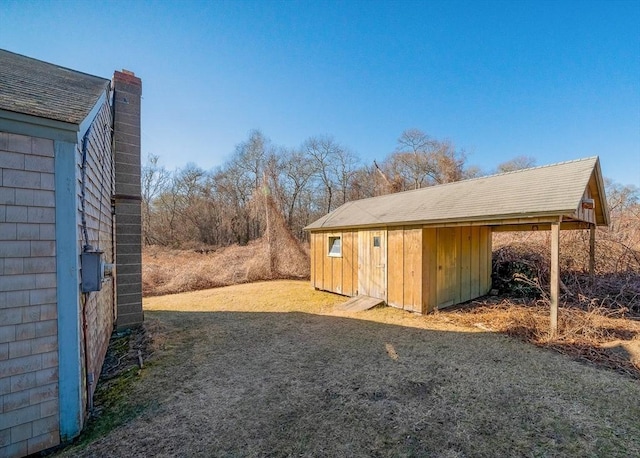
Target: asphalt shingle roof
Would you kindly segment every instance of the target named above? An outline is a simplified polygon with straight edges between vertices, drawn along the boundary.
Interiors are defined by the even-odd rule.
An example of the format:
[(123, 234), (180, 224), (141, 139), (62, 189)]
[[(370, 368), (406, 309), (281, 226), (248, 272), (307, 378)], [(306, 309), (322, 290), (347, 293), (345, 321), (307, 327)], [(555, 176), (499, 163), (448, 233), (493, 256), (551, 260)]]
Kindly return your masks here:
[(62, 67), (0, 49), (0, 109), (60, 121), (76, 124), (80, 124), (86, 117), (109, 85), (109, 80)]
[(465, 221), (487, 221), (511, 218), (551, 215), (570, 215), (576, 211), (597, 165), (596, 173), (600, 173), (597, 156), (583, 159), (478, 178), (349, 202), (311, 224), (305, 228), (310, 230), (381, 225), (418, 224)]

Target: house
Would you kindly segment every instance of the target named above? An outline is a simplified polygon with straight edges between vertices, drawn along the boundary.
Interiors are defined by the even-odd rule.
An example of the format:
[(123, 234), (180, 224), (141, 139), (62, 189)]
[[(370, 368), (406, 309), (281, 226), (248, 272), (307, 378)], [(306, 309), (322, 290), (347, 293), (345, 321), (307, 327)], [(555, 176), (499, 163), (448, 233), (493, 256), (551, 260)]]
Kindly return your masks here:
[(92, 404), (92, 399), (112, 330), (138, 325), (142, 322), (140, 208), (140, 114), (141, 80), (129, 71), (115, 72), (112, 81), (5, 51), (0, 51), (0, 456), (16, 457), (34, 453), (71, 439), (80, 433)]
[(492, 232), (551, 230), (552, 256), (552, 329), (557, 312), (559, 229), (589, 229), (591, 238), (591, 267), (593, 271), (593, 250), (596, 225), (608, 225), (609, 219), (599, 158), (593, 157), (584, 159), (451, 183), (415, 190), (349, 202), (309, 225), (311, 253), (311, 282), (315, 288), (348, 296), (365, 295), (384, 300), (388, 305), (419, 313), (424, 313), (470, 300), (488, 293), (491, 287)]

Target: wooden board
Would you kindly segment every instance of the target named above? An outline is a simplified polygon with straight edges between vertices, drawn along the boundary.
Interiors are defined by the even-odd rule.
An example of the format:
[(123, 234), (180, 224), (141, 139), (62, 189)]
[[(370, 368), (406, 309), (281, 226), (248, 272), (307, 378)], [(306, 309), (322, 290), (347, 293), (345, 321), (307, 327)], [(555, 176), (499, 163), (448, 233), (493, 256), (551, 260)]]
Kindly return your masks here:
[(310, 235), (310, 277), (311, 285), (315, 287), (317, 283), (316, 278), (315, 270), (316, 264), (316, 257), (315, 242), (316, 234), (312, 233)]
[(387, 303), (391, 306), (399, 308), (404, 308), (403, 270), (404, 260), (404, 229), (395, 229), (388, 232), (388, 287)]
[(472, 299), (471, 291), (472, 287), (471, 266), (472, 262), (471, 249), (471, 238), (472, 234), (471, 227), (462, 227), (460, 230), (460, 261), (459, 265), (460, 269), (459, 274), (460, 283), (459, 284), (459, 291), (460, 303)]
[(471, 227), (471, 239), (470, 254), (471, 258), (470, 263), (470, 269), (471, 285), (470, 298), (475, 298), (480, 296), (480, 254), (479, 250), (480, 244), (480, 227)]
[[(492, 235), (490, 227), (482, 227), (480, 230), (481, 237), (481, 251), (485, 252), (484, 259), (485, 265), (484, 270), (485, 272), (483, 277), (481, 277), (481, 283), (483, 280), (481, 291), (480, 290), (481, 295), (487, 294), (490, 291), (492, 282), (491, 278), (492, 268)], [(483, 246), (485, 250), (482, 250)]]
[(562, 219), (561, 216), (558, 222), (552, 225), (551, 234), (551, 240), (550, 279), (550, 331), (552, 335), (555, 335), (557, 331), (558, 309), (559, 289), (559, 240), (560, 226)]
[[(342, 245), (342, 257), (329, 257), (328, 259), (331, 263), (331, 279), (332, 291), (333, 291), (339, 294), (343, 294), (343, 260), (345, 255), (344, 250), (344, 245)], [(341, 243), (344, 243), (344, 236), (342, 236)]]
[[(332, 278), (332, 261), (330, 256), (328, 256), (329, 247), (328, 244), (329, 238), (328, 240), (329, 234), (324, 232), (323, 237), (322, 249), (323, 261), (323, 289), (329, 291), (333, 291)], [(330, 235), (334, 235), (333, 233)]]
[(316, 233), (312, 234), (313, 238), (314, 266), (314, 282), (313, 287), (320, 289), (325, 289), (324, 284), (324, 257), (325, 259), (324, 245), (325, 235), (322, 233)]
[(335, 305), (335, 310), (346, 311), (362, 311), (367, 310), (379, 305), (384, 304), (384, 300), (381, 299), (363, 295), (358, 295), (341, 304)]
[(423, 291), (422, 293), (424, 306), (423, 307), (423, 313), (427, 313), (437, 308), (437, 236), (435, 228), (428, 228), (423, 230), (422, 262), (423, 270)]
[[(596, 223), (595, 213), (595, 209), (586, 209), (580, 204), (575, 214), (576, 218), (586, 222), (592, 223)], [(593, 199), (592, 194), (588, 185), (582, 197), (583, 200)], [(594, 198), (594, 202), (597, 206), (597, 204)]]
[(342, 243), (342, 263), (341, 267), (342, 273), (342, 294), (351, 296), (355, 295), (353, 281), (353, 271), (358, 267), (354, 265), (353, 258), (353, 232), (349, 231), (350, 232), (343, 232)]
[(437, 308), (447, 307), (456, 303), (458, 286), (458, 239), (459, 230), (456, 228), (439, 228), (437, 231)]
[(351, 262), (353, 265), (352, 274), (353, 290), (352, 295), (358, 295), (359, 293), (358, 287), (359, 269), (359, 260), (358, 231), (351, 231), (352, 243), (352, 255)]
[(422, 312), (422, 229), (405, 229), (403, 232), (403, 260), (403, 287), (404, 309), (409, 311)]

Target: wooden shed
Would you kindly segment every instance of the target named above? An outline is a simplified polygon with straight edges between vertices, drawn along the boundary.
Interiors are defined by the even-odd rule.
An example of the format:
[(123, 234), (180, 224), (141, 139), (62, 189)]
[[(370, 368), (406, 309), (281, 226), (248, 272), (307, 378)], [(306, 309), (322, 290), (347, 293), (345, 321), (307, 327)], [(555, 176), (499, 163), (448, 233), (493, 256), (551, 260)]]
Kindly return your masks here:
[(348, 296), (365, 295), (384, 300), (389, 305), (418, 313), (422, 313), (464, 302), (488, 293), (491, 287), (492, 231), (527, 231), (548, 230), (552, 231), (552, 297), (557, 301), (559, 229), (591, 229), (592, 262), (595, 225), (608, 225), (609, 219), (602, 177), (598, 157), (577, 160), (349, 202), (306, 227), (310, 232), (311, 254), (311, 281), (314, 288)]

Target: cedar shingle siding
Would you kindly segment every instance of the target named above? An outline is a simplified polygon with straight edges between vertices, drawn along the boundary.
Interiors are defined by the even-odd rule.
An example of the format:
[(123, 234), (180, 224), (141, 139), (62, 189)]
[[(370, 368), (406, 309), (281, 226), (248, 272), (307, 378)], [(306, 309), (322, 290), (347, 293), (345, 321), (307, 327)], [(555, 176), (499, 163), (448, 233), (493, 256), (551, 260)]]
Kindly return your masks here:
[(58, 358), (56, 280), (55, 203), (53, 182), (54, 164), (54, 142), (50, 140), (0, 132), (0, 170), (2, 177), (0, 192), (0, 286), (0, 406), (0, 456), (19, 456), (35, 452), (59, 443), (58, 418)]
[[(127, 305), (127, 325), (139, 324), (142, 318), (139, 261), (130, 267), (127, 260), (140, 258), (140, 243), (121, 246), (121, 253), (129, 256), (121, 262), (123, 291), (115, 291), (117, 281), (111, 276), (93, 280), (98, 291), (82, 292), (83, 275), (89, 276), (92, 267), (82, 264), (83, 250), (100, 251), (92, 258), (115, 264), (118, 247), (113, 235), (118, 232), (116, 222), (118, 215), (126, 222), (125, 232), (134, 234), (140, 227), (140, 212), (131, 215), (113, 214), (119, 172), (130, 185), (128, 198), (139, 205), (140, 157), (140, 80), (128, 72), (126, 77), (137, 84), (137, 94), (128, 95), (130, 104), (137, 108), (127, 114), (128, 124), (137, 125), (137, 137), (114, 128), (111, 81), (8, 52), (0, 49), (0, 457), (19, 457), (41, 451), (77, 436), (85, 423), (110, 338), (118, 315), (116, 298), (125, 293), (135, 295), (137, 302)], [(128, 135), (127, 170), (118, 171), (113, 138)]]

